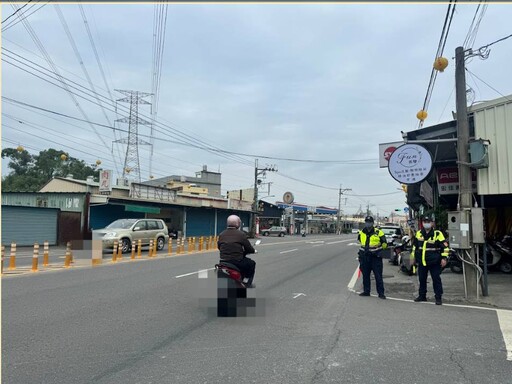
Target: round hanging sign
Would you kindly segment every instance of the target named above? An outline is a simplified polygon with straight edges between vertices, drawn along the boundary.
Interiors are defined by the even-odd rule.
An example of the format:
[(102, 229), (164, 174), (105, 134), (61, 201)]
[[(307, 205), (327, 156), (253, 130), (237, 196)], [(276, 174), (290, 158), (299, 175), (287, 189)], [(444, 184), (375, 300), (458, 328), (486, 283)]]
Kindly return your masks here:
[(290, 192), (285, 192), (283, 196), (283, 202), (285, 202), (287, 204), (292, 204), (294, 200), (294, 197), (292, 193)]
[(424, 180), (430, 172), (432, 168), (432, 157), (426, 148), (417, 144), (404, 144), (396, 149), (389, 158), (388, 167), (389, 172), (394, 179), (400, 183), (408, 185), (418, 183)]

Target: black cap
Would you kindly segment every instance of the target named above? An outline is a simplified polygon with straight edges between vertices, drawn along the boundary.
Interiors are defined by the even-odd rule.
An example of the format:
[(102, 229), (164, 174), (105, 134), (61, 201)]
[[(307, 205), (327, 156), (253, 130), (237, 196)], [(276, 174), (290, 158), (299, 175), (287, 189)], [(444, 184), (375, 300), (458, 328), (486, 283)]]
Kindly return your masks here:
[(426, 214), (422, 216), (422, 220), (425, 221), (434, 221), (433, 217), (431, 216), (433, 215)]
[(372, 222), (373, 224), (374, 220), (372, 216), (366, 216), (365, 218), (365, 222)]

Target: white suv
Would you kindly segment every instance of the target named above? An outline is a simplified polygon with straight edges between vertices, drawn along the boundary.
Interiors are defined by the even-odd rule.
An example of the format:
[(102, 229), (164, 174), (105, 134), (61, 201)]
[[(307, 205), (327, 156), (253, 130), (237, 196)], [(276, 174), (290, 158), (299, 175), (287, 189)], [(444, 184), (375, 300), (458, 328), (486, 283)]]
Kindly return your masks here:
[(287, 231), (286, 227), (274, 226), (267, 229), (263, 229), (260, 233), (264, 236), (276, 235), (280, 237), (282, 237), (286, 235)]
[(136, 245), (140, 239), (142, 245), (149, 245), (151, 240), (156, 240), (158, 250), (163, 249), (168, 240), (168, 229), (163, 220), (159, 219), (118, 219), (102, 229), (95, 231), (95, 235), (102, 239), (103, 248), (112, 248), (116, 239), (121, 246), (123, 253), (130, 251), (133, 245)]

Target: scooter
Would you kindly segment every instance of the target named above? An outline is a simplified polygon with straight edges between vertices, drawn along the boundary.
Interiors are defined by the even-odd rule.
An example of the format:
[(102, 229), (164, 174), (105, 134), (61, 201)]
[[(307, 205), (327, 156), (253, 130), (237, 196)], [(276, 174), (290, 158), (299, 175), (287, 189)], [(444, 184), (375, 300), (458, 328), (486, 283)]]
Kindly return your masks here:
[[(239, 268), (233, 264), (225, 261), (221, 261), (215, 265), (215, 269), (217, 276), (217, 317), (235, 317), (239, 315), (244, 315), (246, 307), (254, 307), (255, 303), (254, 299), (247, 299), (247, 280), (243, 275)], [(261, 240), (256, 240), (255, 246), (260, 244)], [(244, 310), (240, 311), (240, 306), (243, 305)]]
[(443, 269), (442, 267), (443, 272), (445, 268), (450, 268), (451, 272), (454, 273), (459, 274), (463, 273), (463, 267), (462, 262), (457, 253), (454, 249), (450, 248), (449, 256), (447, 260), (447, 263)]

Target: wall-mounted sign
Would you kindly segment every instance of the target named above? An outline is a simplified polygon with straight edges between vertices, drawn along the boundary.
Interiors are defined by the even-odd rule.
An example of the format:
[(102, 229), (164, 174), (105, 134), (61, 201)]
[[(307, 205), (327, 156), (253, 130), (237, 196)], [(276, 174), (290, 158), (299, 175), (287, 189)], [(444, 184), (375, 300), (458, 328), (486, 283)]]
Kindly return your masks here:
[(110, 193), (112, 190), (112, 171), (110, 170), (101, 170), (100, 172), (99, 185), (99, 192), (102, 193)]
[[(439, 195), (455, 194), (459, 194), (459, 186), (458, 167), (444, 167), (440, 168), (437, 168), (437, 180)], [(475, 169), (471, 169), (472, 181), (472, 192), (477, 193), (477, 184), (476, 180), (477, 174)]]
[(392, 153), (400, 146), (404, 144), (402, 140), (398, 142), (384, 143), (379, 144), (379, 167), (382, 168), (386, 168), (388, 165), (389, 159)]
[(389, 172), (394, 179), (400, 183), (408, 185), (418, 183), (424, 180), (428, 175), (432, 168), (432, 157), (426, 148), (420, 145), (414, 144), (404, 144), (396, 149), (391, 155), (389, 159), (388, 168)]

